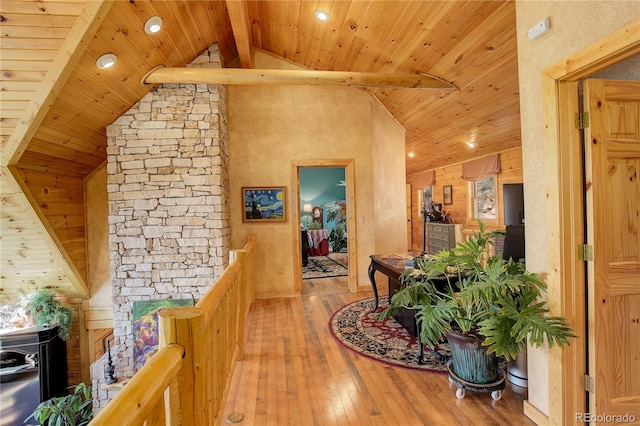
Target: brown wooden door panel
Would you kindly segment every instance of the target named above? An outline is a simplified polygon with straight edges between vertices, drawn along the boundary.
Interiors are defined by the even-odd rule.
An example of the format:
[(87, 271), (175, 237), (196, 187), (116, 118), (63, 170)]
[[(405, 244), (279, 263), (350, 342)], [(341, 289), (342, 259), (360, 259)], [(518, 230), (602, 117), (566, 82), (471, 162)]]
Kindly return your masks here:
[(595, 398), (591, 398), (591, 415), (634, 415), (636, 420), (640, 420), (640, 320), (640, 183), (638, 179), (640, 171), (640, 82), (620, 81), (587, 80), (584, 87), (585, 107), (589, 113), (590, 122), (585, 134), (585, 165), (587, 184), (587, 234), (594, 251), (594, 261), (589, 263), (589, 353), (590, 375), (595, 381)]

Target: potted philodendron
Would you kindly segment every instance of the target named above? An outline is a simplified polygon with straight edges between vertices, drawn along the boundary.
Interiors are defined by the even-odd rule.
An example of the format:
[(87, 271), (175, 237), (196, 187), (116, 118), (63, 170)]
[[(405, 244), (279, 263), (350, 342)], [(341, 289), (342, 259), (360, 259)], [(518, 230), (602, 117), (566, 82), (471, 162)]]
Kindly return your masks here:
[(565, 347), (569, 338), (576, 337), (565, 318), (548, 316), (547, 304), (539, 299), (546, 287), (539, 274), (527, 272), (523, 264), (490, 254), (489, 248), (495, 238), (504, 236), (504, 231), (486, 231), (483, 223), (479, 222), (479, 232), (474, 230), (473, 235), (450, 250), (444, 250), (427, 259), (419, 259), (413, 269), (406, 270), (401, 277), (403, 287), (392, 296), (388, 308), (381, 313), (381, 317), (393, 316), (400, 308), (415, 309), (420, 333), (420, 340), (431, 348), (447, 340), (451, 349), (451, 367), (455, 376), (465, 382), (482, 385), (494, 383), (500, 378), (499, 357), (512, 360), (526, 347), (527, 341), (538, 348), (547, 340), (549, 346)]

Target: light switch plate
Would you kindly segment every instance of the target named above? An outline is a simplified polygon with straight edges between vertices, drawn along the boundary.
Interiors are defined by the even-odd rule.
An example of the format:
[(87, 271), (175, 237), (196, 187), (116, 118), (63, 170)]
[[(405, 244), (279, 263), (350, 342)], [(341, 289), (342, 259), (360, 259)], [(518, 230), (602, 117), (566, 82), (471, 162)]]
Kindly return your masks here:
[(528, 32), (528, 36), (529, 40), (533, 40), (539, 37), (548, 32), (550, 28), (550, 24), (549, 17), (546, 17), (540, 21), (530, 28)]

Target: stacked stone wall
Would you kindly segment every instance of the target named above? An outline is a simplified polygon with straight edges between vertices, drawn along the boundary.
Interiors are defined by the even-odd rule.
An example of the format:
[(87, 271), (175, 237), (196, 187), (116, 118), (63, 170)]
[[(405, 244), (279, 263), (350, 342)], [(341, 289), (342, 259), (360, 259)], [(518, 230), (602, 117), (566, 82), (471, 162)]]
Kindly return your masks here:
[[(129, 377), (133, 375), (133, 302), (173, 299), (193, 299), (196, 303), (228, 266), (230, 239), (228, 199), (228, 170), (226, 87), (217, 85), (163, 84), (148, 94), (107, 128), (107, 157), (109, 220), (109, 237), (114, 316), (114, 345), (112, 353), (117, 379)], [(191, 63), (189, 67), (223, 67), (218, 46), (214, 45)], [(100, 386), (102, 377), (93, 377), (94, 386)], [(96, 407), (105, 403), (98, 401)]]

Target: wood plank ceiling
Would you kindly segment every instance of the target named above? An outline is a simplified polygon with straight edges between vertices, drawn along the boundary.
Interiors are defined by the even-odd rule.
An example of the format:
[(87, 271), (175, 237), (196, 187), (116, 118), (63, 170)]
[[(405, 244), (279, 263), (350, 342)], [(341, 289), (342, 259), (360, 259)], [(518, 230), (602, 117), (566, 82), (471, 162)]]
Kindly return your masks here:
[[(197, 1), (144, 1), (122, 0), (112, 2), (68, 0), (4, 1), (0, 4), (0, 147), (2, 151), (1, 294), (4, 299), (15, 295), (18, 289), (49, 286), (63, 293), (87, 296), (83, 179), (106, 160), (106, 127), (155, 86), (141, 84), (141, 78), (157, 65), (184, 67), (210, 45), (218, 42), (227, 67), (251, 66), (251, 48), (260, 48), (310, 69), (393, 74), (429, 73), (453, 83), (460, 91), (377, 88), (369, 89), (406, 129), (406, 150), (416, 156), (407, 160), (407, 175), (519, 146), (520, 132), (515, 13), (514, 2), (460, 1)], [(116, 67), (102, 71), (95, 66), (96, 58), (111, 51), (119, 57)], [(155, 14), (163, 19), (162, 32), (150, 36), (142, 29), (146, 20)], [(317, 8), (330, 13), (329, 22), (319, 22), (313, 15)], [(478, 144), (473, 150), (466, 145), (470, 140)]]

